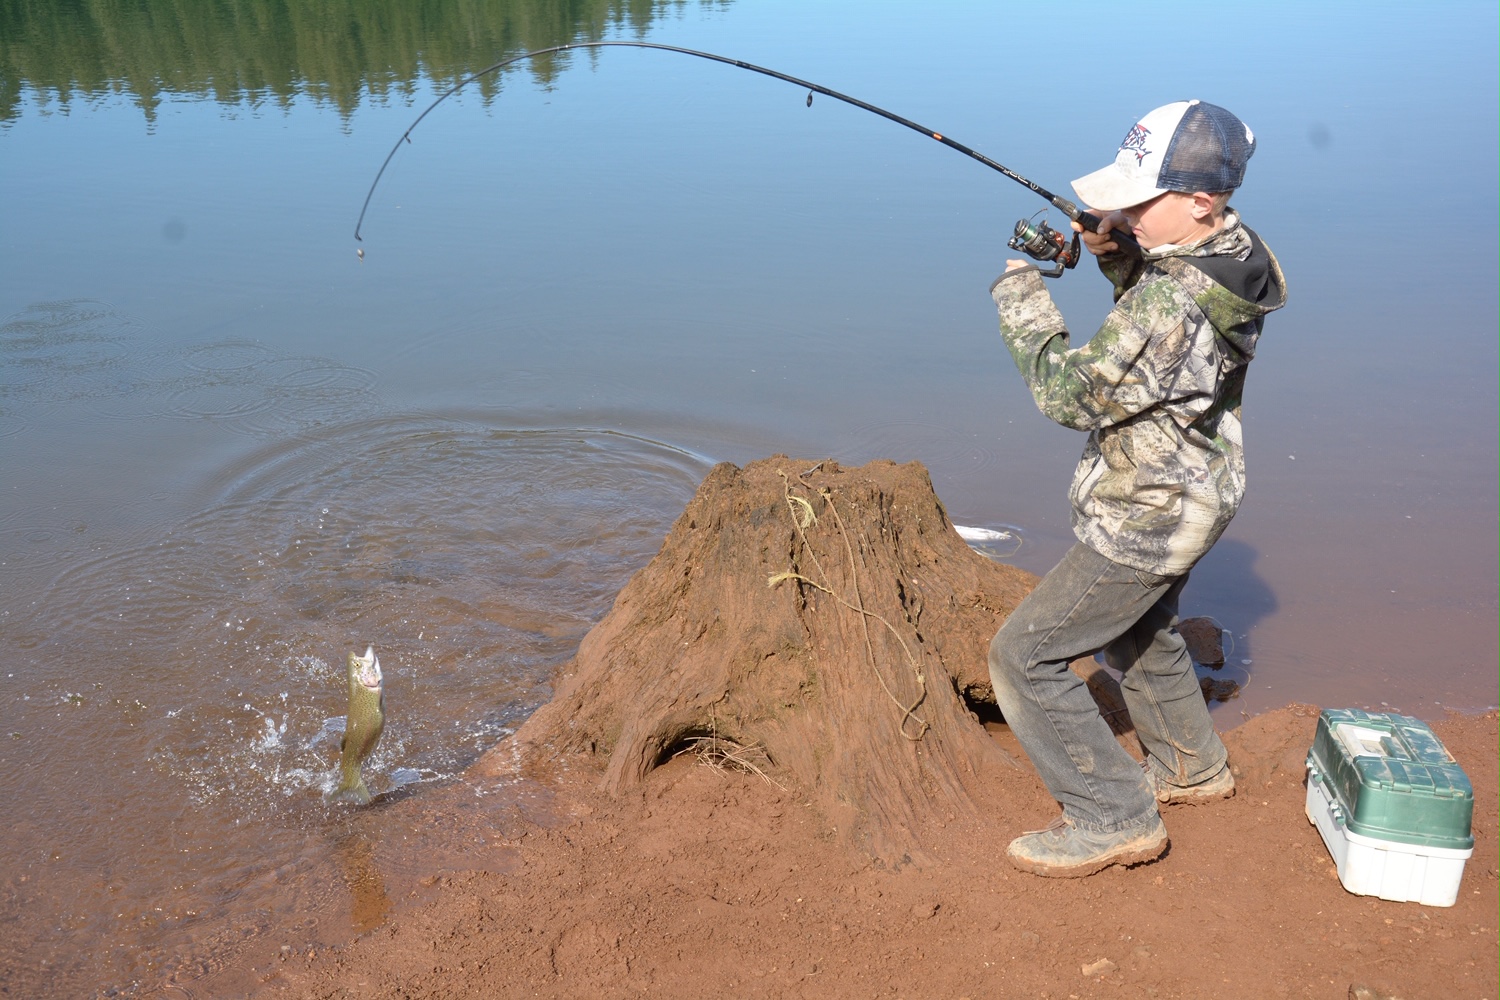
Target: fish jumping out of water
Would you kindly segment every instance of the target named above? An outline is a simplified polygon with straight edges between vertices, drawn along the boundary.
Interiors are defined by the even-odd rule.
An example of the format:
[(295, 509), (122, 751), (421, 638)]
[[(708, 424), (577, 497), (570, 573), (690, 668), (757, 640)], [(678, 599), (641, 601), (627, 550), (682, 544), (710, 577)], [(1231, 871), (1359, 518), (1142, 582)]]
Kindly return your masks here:
[(352, 651), (348, 654), (347, 671), (349, 694), (348, 712), (341, 747), (341, 781), (329, 796), (330, 800), (351, 802), (360, 805), (368, 804), (372, 797), (363, 780), (361, 766), (377, 744), (383, 731), (385, 716), (382, 677), (378, 659), (371, 646), (362, 658)]

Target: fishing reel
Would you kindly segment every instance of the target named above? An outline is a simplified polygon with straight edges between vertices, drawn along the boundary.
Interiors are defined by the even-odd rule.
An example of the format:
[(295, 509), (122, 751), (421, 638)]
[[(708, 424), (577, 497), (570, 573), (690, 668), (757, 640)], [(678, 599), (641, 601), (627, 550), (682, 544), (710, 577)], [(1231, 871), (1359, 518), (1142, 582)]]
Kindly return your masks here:
[(1044, 219), (1038, 219), (1035, 215), (1029, 219), (1023, 219), (1016, 223), (1015, 234), (1006, 245), (1011, 249), (1021, 251), (1037, 261), (1056, 261), (1056, 267), (1038, 269), (1043, 277), (1057, 277), (1075, 266), (1080, 258), (1080, 241), (1077, 233), (1073, 233), (1070, 243), (1061, 232), (1049, 226)]

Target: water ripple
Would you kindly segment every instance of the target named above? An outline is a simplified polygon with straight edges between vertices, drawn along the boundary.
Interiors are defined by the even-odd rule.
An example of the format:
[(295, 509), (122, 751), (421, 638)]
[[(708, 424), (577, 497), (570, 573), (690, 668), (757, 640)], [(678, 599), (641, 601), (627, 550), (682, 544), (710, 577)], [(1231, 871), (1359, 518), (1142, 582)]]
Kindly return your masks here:
[(37, 303), (0, 325), (0, 399), (22, 401), (90, 398), (111, 393), (119, 372), (127, 363), (132, 335), (139, 332), (133, 323), (106, 304), (82, 299)]
[[(380, 651), (403, 714), (381, 749), (387, 764), (441, 769), (478, 751), (468, 733), (493, 734), (537, 702), (555, 665), (566, 658), (632, 572), (648, 561), (708, 466), (704, 459), (668, 445), (604, 429), (512, 429), (469, 416), (412, 415), (356, 421), (267, 446), (210, 476), (201, 511), (123, 544), (66, 558), (43, 593), (9, 609), (8, 635), (39, 661), (76, 662), (104, 651), (119, 669), (113, 695), (122, 702), (169, 706), (172, 714), (141, 730), (169, 769), (207, 795), (228, 784), (228, 770), (258, 774), (284, 798), (289, 772), (304, 765), (298, 754), (330, 716), (342, 714), (342, 652), (372, 642)], [(271, 717), (287, 739), (270, 747), (263, 727)]]
[(153, 419), (208, 420), (241, 434), (268, 439), (372, 414), (379, 409), (374, 372), (322, 358), (283, 355), (260, 343), (237, 339), (167, 348), (146, 341), (139, 326), (107, 304), (88, 300), (37, 303), (0, 326), (0, 436), (18, 435), (33, 427), (39, 417), (67, 402), (81, 402), (93, 413), (115, 420)]

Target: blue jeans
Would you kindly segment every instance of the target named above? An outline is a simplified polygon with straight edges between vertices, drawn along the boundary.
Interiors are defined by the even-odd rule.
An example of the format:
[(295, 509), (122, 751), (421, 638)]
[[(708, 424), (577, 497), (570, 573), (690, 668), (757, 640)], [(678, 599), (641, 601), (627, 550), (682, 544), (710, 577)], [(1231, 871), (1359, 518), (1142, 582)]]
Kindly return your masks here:
[(1167, 781), (1187, 785), (1213, 777), (1227, 761), (1227, 751), (1214, 729), (1183, 639), (1175, 633), (1179, 596), (1188, 576), (1162, 577), (1117, 564), (1078, 542), (1017, 607), (991, 642), (988, 662), (999, 708), (1047, 787), (1076, 827), (1098, 832), (1115, 832), (1151, 822), (1158, 807), (1141, 768), (1116, 740), (1083, 680), (1069, 669), (1068, 662), (1103, 650), (1107, 664), (1123, 672), (1122, 694), (1150, 764)]

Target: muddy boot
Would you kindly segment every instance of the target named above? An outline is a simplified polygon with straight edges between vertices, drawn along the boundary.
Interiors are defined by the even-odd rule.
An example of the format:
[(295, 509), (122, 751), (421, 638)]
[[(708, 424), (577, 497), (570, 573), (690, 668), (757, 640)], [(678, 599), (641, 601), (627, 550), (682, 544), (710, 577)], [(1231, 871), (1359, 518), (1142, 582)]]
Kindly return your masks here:
[(1013, 866), (1036, 875), (1051, 877), (1080, 877), (1089, 875), (1115, 864), (1127, 866), (1154, 860), (1164, 853), (1169, 843), (1166, 831), (1159, 815), (1153, 815), (1149, 822), (1127, 830), (1106, 833), (1081, 830), (1073, 826), (1065, 816), (1061, 816), (1045, 829), (1024, 834), (1010, 843), (1007, 855)]
[(1194, 804), (1230, 798), (1235, 794), (1235, 780), (1227, 762), (1220, 771), (1204, 781), (1191, 785), (1180, 785), (1169, 782), (1146, 762), (1142, 761), (1148, 783), (1159, 803), (1185, 803)]

